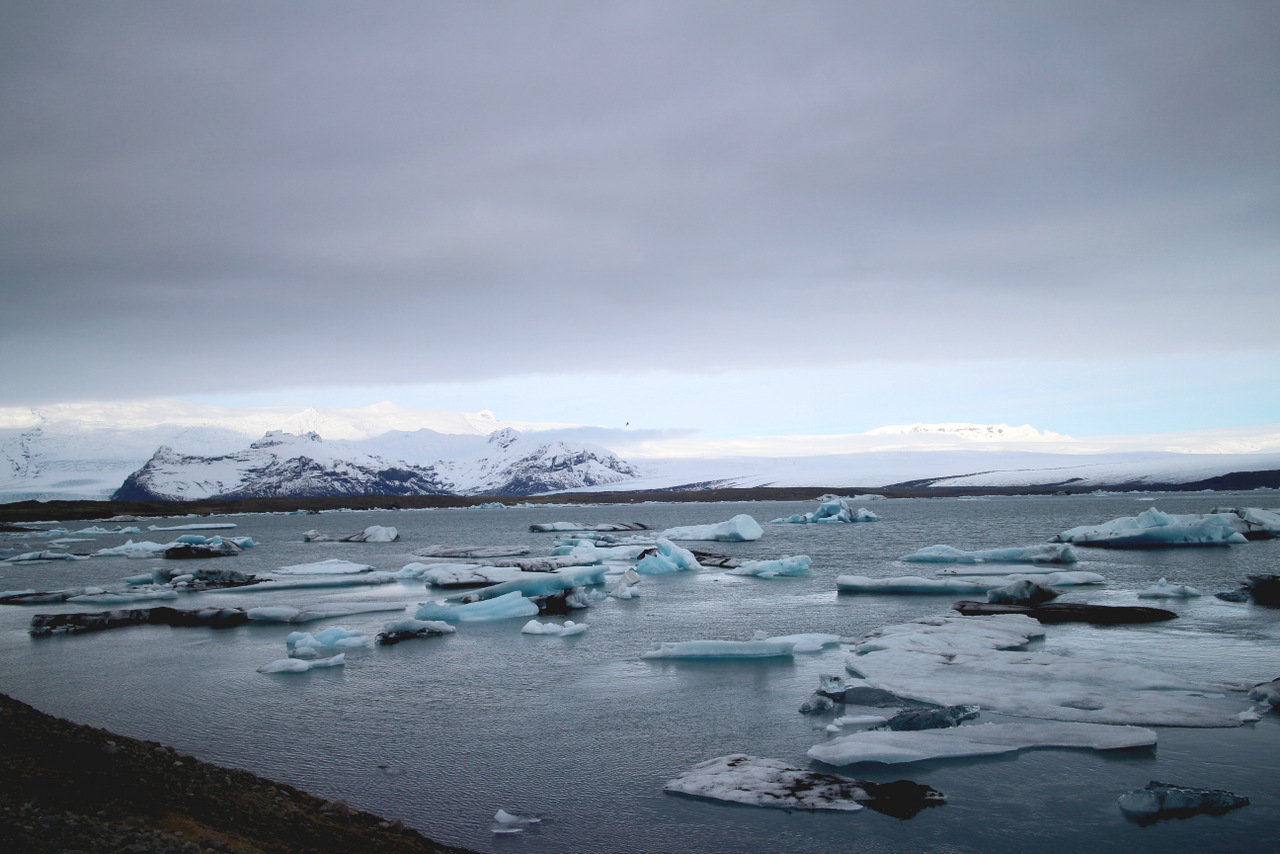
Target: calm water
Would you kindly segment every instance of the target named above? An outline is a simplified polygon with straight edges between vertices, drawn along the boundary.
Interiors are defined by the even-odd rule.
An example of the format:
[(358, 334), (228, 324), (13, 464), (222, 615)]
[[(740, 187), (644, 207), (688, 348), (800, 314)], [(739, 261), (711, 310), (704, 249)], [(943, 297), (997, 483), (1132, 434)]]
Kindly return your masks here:
[[(699, 761), (735, 751), (809, 765), (804, 751), (821, 740), (830, 717), (797, 713), (823, 673), (841, 673), (845, 653), (838, 649), (767, 663), (654, 662), (639, 657), (657, 641), (749, 638), (753, 631), (857, 635), (886, 624), (949, 611), (953, 597), (838, 596), (835, 576), (929, 574), (931, 569), (895, 559), (937, 542), (970, 549), (1033, 544), (1073, 525), (1098, 523), (1154, 505), (1167, 512), (1204, 512), (1215, 506), (1277, 506), (1275, 492), (1248, 494), (903, 500), (867, 502), (883, 521), (850, 525), (768, 525), (770, 519), (816, 508), (816, 502), (449, 510), (229, 518), (261, 545), (234, 559), (242, 569), (266, 572), (279, 566), (340, 557), (395, 571), (414, 559), (411, 550), (434, 544), (525, 544), (547, 554), (555, 535), (527, 533), (532, 521), (642, 521), (658, 527), (719, 522), (743, 511), (765, 524), (765, 536), (755, 543), (694, 545), (756, 558), (811, 554), (814, 575), (800, 579), (737, 578), (716, 570), (646, 578), (635, 600), (602, 602), (571, 617), (591, 628), (573, 639), (521, 635), (522, 620), (462, 625), (456, 635), (347, 654), (347, 667), (297, 675), (261, 676), (255, 668), (285, 655), (286, 626), (257, 624), (226, 630), (138, 627), (76, 637), (32, 639), (25, 632), (32, 614), (60, 606), (0, 607), (0, 689), (47, 712), (173, 746), (208, 761), (237, 766), (403, 821), (442, 842), (497, 852), (571, 852), (1094, 851), (1275, 851), (1280, 832), (1280, 715), (1232, 730), (1161, 729), (1155, 752), (1032, 751), (999, 758), (844, 768), (842, 774), (882, 781), (908, 777), (943, 791), (949, 802), (905, 822), (866, 810), (853, 814), (785, 813), (664, 795), (662, 783)], [(1166, 605), (1181, 618), (1155, 627), (1050, 626), (1044, 648), (1084, 657), (1132, 661), (1194, 678), (1258, 683), (1280, 675), (1280, 611), (1204, 598)], [(1066, 600), (1138, 604), (1134, 594), (1162, 576), (1212, 592), (1235, 587), (1246, 574), (1279, 571), (1280, 540), (1234, 547), (1134, 553), (1080, 550), (1082, 568), (1108, 577), (1105, 589), (1071, 591)], [(1122, 818), (1115, 798), (1152, 780), (1234, 790), (1253, 803), (1226, 816), (1167, 821), (1143, 828)], [(96, 558), (87, 562), (0, 567), (0, 590), (108, 584), (147, 570), (154, 562)], [(178, 607), (380, 601), (415, 603), (433, 596), (420, 582), (346, 591), (198, 594), (177, 601)], [(391, 544), (302, 543), (303, 530), (349, 535), (370, 524), (396, 525), (403, 541)], [(545, 818), (538, 832), (503, 838), (490, 834), (490, 819), (498, 808)], [(374, 633), (395, 614), (369, 614), (306, 625), (309, 632), (335, 624)], [(106, 536), (70, 548), (85, 551), (120, 544), (126, 537)]]

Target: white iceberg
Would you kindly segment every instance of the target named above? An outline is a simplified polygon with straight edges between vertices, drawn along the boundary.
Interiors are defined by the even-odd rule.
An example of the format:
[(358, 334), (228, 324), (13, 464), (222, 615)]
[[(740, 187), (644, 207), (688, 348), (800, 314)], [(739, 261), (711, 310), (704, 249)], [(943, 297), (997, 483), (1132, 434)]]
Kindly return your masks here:
[(904, 556), (900, 559), (909, 562), (977, 564), (984, 563), (1029, 563), (1040, 564), (1047, 563), (1064, 564), (1077, 562), (1077, 558), (1069, 543), (1060, 543), (970, 551), (963, 551), (947, 545), (936, 545), (923, 548), (912, 554)]
[(1243, 520), (1233, 514), (1167, 514), (1153, 507), (1134, 517), (1121, 517), (1100, 525), (1074, 527), (1057, 535), (1057, 541), (1085, 546), (1113, 548), (1159, 548), (1197, 546), (1222, 546), (1247, 543), (1247, 539), (1239, 529), (1244, 526)]
[(162, 556), (164, 551), (174, 544), (162, 544), (149, 541), (135, 542), (130, 539), (124, 544), (116, 547), (101, 549), (93, 553), (97, 556), (109, 557), (144, 558), (158, 557)]
[(1022, 717), (1094, 723), (1204, 727), (1239, 726), (1239, 702), (1225, 695), (1233, 686), (1194, 681), (1139, 666), (1017, 649), (1044, 632), (1038, 621), (1017, 614), (982, 617), (941, 616), (885, 627), (865, 636), (853, 646), (855, 654), (846, 660), (846, 669), (874, 687), (904, 698), (945, 706), (971, 704), (996, 713)]
[(879, 578), (855, 575), (838, 575), (836, 579), (838, 591), (853, 593), (910, 594), (978, 594), (1003, 585), (990, 583), (985, 580), (948, 578), (928, 578), (916, 576), (903, 576)]
[(496, 567), (472, 563), (447, 563), (433, 564), (411, 563), (395, 574), (399, 577), (414, 577), (421, 578), (429, 585), (440, 588), (446, 588), (480, 586), (489, 586), (522, 578), (530, 574), (516, 567)]
[(334, 626), (316, 633), (292, 632), (286, 637), (286, 646), (292, 657), (312, 657), (324, 651), (347, 649), (365, 648), (372, 645), (372, 639), (362, 632)]
[(367, 573), (373, 571), (374, 567), (370, 565), (360, 564), (341, 559), (332, 559), (323, 561), (280, 567), (272, 573), (276, 575), (300, 575), (304, 576), (323, 575), (350, 575)]
[(558, 636), (571, 636), (584, 633), (588, 627), (588, 624), (576, 623), (571, 620), (566, 620), (563, 625), (552, 623), (541, 623), (536, 620), (531, 620), (522, 627), (522, 633), (528, 634)]
[(702, 641), (666, 642), (655, 645), (653, 649), (643, 653), (640, 657), (651, 659), (749, 659), (784, 657), (791, 657), (795, 644), (789, 641), (773, 640), (732, 641), (716, 640), (704, 640)]
[(257, 672), (266, 674), (281, 673), (300, 673), (319, 668), (338, 667), (344, 666), (345, 660), (345, 654), (339, 654), (330, 658), (307, 660), (295, 658), (286, 658), (277, 660), (258, 668)]
[(657, 539), (654, 549), (639, 560), (634, 568), (639, 575), (657, 575), (680, 571), (700, 570), (701, 566), (692, 552), (677, 545), (666, 537)]
[(726, 569), (726, 574), (742, 576), (754, 576), (764, 578), (795, 577), (810, 575), (811, 558), (807, 555), (798, 555), (778, 559), (746, 562), (735, 568)]
[(634, 568), (629, 568), (623, 572), (615, 579), (607, 584), (606, 590), (607, 596), (625, 600), (633, 598), (639, 594), (634, 587), (640, 582), (641, 578)]
[(498, 598), (515, 592), (529, 598), (551, 596), (573, 589), (604, 584), (605, 566), (579, 566), (552, 573), (539, 573), (527, 572), (512, 580), (448, 597), (445, 601), (451, 603), (467, 603)]
[(757, 631), (753, 637), (754, 641), (764, 641), (774, 643), (791, 644), (793, 653), (804, 653), (819, 652), (826, 646), (840, 643), (842, 639), (840, 635), (820, 633), (806, 633), (768, 637), (763, 631)]
[(389, 543), (400, 539), (396, 527), (374, 526), (368, 527), (361, 532), (357, 534), (342, 538), (342, 542)]
[(865, 508), (854, 509), (847, 498), (831, 498), (822, 502), (816, 511), (773, 520), (772, 524), (845, 523), (879, 521), (879, 516)]
[(1192, 598), (1204, 595), (1197, 589), (1187, 585), (1168, 582), (1166, 578), (1161, 577), (1158, 582), (1138, 593), (1138, 598)]
[(535, 616), (540, 612), (537, 604), (526, 598), (518, 591), (513, 591), (497, 597), (465, 604), (448, 604), (436, 602), (419, 603), (415, 619), (422, 621), (439, 620), (449, 622), (483, 621)]
[(747, 514), (740, 514), (728, 520), (717, 524), (678, 527), (665, 530), (660, 536), (670, 540), (740, 542), (759, 540), (764, 531), (756, 520)]
[(113, 529), (108, 529), (97, 526), (91, 526), (71, 533), (81, 535), (109, 535), (132, 534), (141, 534), (141, 529), (135, 526), (127, 527), (118, 526)]
[(1143, 727), (1066, 722), (1036, 722), (1032, 723), (994, 723), (939, 729), (909, 731), (871, 730), (844, 735), (810, 748), (806, 754), (812, 759), (836, 766), (865, 762), (895, 764), (927, 760), (991, 755), (1031, 748), (1085, 748), (1107, 750), (1152, 746), (1156, 744), (1156, 733)]
[(540, 823), (541, 819), (535, 816), (521, 816), (499, 809), (495, 814), (491, 831), (496, 834), (513, 834), (520, 833), (529, 828)]

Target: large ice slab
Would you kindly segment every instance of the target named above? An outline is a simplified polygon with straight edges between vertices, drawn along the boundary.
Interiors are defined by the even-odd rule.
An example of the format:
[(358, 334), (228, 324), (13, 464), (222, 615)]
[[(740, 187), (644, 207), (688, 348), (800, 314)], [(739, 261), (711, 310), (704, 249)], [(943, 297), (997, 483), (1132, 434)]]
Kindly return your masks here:
[(857, 575), (838, 575), (836, 579), (838, 591), (852, 593), (909, 594), (977, 594), (1004, 585), (989, 583), (984, 579), (928, 578), (917, 576), (904, 576), (877, 578)]
[(777, 559), (745, 562), (738, 567), (727, 569), (725, 574), (744, 576), (753, 576), (763, 578), (795, 577), (806, 576), (810, 574), (811, 559), (808, 555), (797, 555)]
[(512, 567), (496, 567), (472, 563), (447, 563), (433, 564), (411, 563), (395, 574), (399, 577), (412, 577), (421, 578), (432, 587), (445, 588), (489, 586), (522, 578), (529, 574), (518, 568)]
[(741, 542), (758, 540), (763, 534), (763, 530), (752, 516), (745, 514), (740, 514), (728, 520), (717, 524), (676, 527), (665, 530), (660, 536), (671, 540)]
[(375, 569), (372, 565), (360, 564), (341, 559), (330, 559), (323, 561), (279, 567), (272, 573), (276, 575), (313, 576), (318, 575), (356, 575), (370, 572)]
[(515, 590), (495, 598), (464, 604), (450, 604), (435, 602), (419, 603), (415, 616), (418, 621), (440, 620), (447, 622), (462, 622), (496, 620), (536, 616), (539, 612), (538, 605)]
[(810, 758), (832, 765), (847, 765), (862, 762), (896, 764), (927, 760), (1001, 754), (1029, 748), (1085, 748), (1107, 750), (1152, 746), (1156, 744), (1156, 733), (1143, 727), (1066, 722), (992, 723), (950, 728), (912, 731), (870, 730), (841, 736), (810, 748), (807, 753)]
[(391, 611), (402, 611), (407, 607), (406, 603), (379, 602), (381, 603), (316, 605), (309, 608), (298, 608), (290, 606), (264, 606), (247, 609), (246, 613), (249, 620), (260, 622), (293, 623), (302, 623), (368, 613), (375, 613)]
[(641, 658), (658, 659), (750, 659), (782, 657), (791, 657), (795, 645), (792, 641), (769, 640), (735, 641), (713, 640), (665, 642), (656, 645), (653, 649), (642, 653)]
[(989, 617), (931, 617), (878, 629), (854, 644), (854, 655), (846, 659), (846, 669), (872, 686), (900, 697), (941, 705), (973, 704), (990, 711), (1021, 717), (1110, 724), (1224, 727), (1240, 725), (1241, 698), (1231, 694), (1231, 686), (1195, 681), (1133, 665), (1016, 648), (1044, 633), (1039, 623), (1027, 616), (1012, 614)]
[(1246, 543), (1247, 539), (1240, 529), (1244, 527), (1244, 521), (1232, 514), (1169, 514), (1152, 507), (1135, 517), (1121, 517), (1099, 525), (1074, 527), (1058, 535), (1056, 541), (1086, 546), (1129, 549), (1198, 546), (1222, 546)]
[(811, 512), (772, 520), (774, 524), (844, 523), (879, 521), (879, 517), (873, 512), (865, 508), (854, 508), (846, 498), (832, 498), (822, 502), (816, 510)]
[(973, 564), (992, 563), (1068, 564), (1077, 562), (1077, 557), (1069, 544), (1061, 543), (969, 551), (965, 551), (946, 545), (935, 545), (923, 548), (912, 554), (904, 556), (900, 559), (908, 562)]

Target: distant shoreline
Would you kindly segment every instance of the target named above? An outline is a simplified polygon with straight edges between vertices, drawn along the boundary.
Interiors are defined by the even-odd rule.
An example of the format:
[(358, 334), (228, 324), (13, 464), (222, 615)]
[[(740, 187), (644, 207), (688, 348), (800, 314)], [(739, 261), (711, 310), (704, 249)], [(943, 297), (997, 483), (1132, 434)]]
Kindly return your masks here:
[(824, 494), (852, 495), (874, 494), (892, 498), (937, 498), (979, 496), (1085, 494), (1097, 492), (1166, 492), (1245, 491), (1262, 488), (1280, 489), (1280, 470), (1235, 472), (1189, 483), (1120, 483), (1111, 485), (1063, 483), (1033, 486), (986, 486), (964, 487), (931, 485), (944, 477), (883, 486), (826, 486), (727, 488), (699, 488), (644, 491), (572, 492), (526, 496), (386, 495), (254, 498), (231, 500), (212, 499), (181, 502), (149, 501), (26, 501), (0, 504), (0, 523), (105, 519), (115, 516), (161, 517), (247, 513), (281, 513), (335, 510), (379, 510), (476, 507), (487, 503), (532, 504), (624, 505), (657, 502), (811, 501)]

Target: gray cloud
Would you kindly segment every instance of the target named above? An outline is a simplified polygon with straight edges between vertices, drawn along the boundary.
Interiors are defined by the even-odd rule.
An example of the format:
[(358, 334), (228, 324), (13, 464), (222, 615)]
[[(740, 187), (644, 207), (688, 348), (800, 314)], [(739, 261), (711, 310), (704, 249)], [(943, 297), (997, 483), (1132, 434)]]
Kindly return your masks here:
[(807, 363), (825, 349), (837, 360), (1099, 353), (1276, 346), (1271, 319), (1280, 304), (1280, 99), (1280, 12), (1273, 3), (635, 3), (105, 3), (11, 4), (0, 43), (0, 275), (6, 302), (0, 325), (4, 401), (370, 382), (385, 384), (491, 377), (533, 371), (722, 368)]

